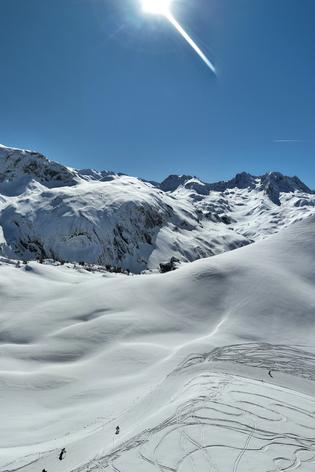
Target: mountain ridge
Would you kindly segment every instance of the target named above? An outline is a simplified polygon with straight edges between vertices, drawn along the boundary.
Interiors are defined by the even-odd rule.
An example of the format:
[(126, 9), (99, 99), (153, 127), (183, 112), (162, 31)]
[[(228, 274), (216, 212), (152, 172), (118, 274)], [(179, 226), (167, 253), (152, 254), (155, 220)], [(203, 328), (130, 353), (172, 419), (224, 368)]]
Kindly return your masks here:
[(92, 169), (76, 170), (48, 160), (43, 154), (0, 146), (0, 252), (9, 257), (28, 260), (45, 259), (113, 266), (138, 273), (144, 270), (156, 270), (163, 263), (175, 258), (181, 262), (190, 262), (241, 247), (267, 237), (294, 222), (315, 213), (315, 194), (296, 177), (288, 177), (278, 173), (271, 173), (256, 177), (244, 172), (227, 181), (208, 184), (195, 177), (187, 176), (170, 176), (161, 183), (157, 183), (111, 171), (96, 171)]
[[(14, 176), (12, 166), (15, 170), (19, 170), (28, 175), (34, 175), (47, 185), (49, 178), (54, 181), (63, 183), (61, 172), (70, 180), (64, 180), (65, 185), (75, 184), (78, 177), (88, 180), (95, 181), (105, 181), (118, 176), (128, 175), (126, 173), (107, 170), (97, 170), (93, 168), (75, 169), (63, 165), (49, 159), (39, 152), (28, 150), (9, 147), (0, 144), (0, 182), (6, 178), (10, 180)], [(244, 171), (237, 174), (230, 179), (212, 182), (206, 182), (198, 177), (190, 175), (185, 175), (171, 174), (160, 182), (157, 182), (139, 177), (136, 177), (159, 188), (164, 191), (174, 192), (181, 185), (187, 188), (192, 188), (202, 193), (201, 186), (210, 191), (223, 191), (233, 188), (238, 188), (240, 189), (257, 187), (257, 180), (261, 180), (261, 189), (267, 190), (276, 184), (281, 187), (281, 192), (290, 192), (295, 190), (299, 190), (310, 194), (314, 194), (315, 190), (310, 189), (298, 176), (290, 176), (278, 171), (273, 171), (260, 175), (254, 175)], [(42, 167), (46, 169), (51, 167), (52, 171), (42, 175), (35, 172)], [(4, 167), (4, 161), (8, 162), (13, 161), (11, 166)], [(22, 159), (25, 158), (25, 164), (22, 168)]]
[(272, 201), (277, 204), (280, 204), (279, 196), (279, 192), (288, 193), (298, 190), (310, 194), (315, 193), (296, 176), (290, 177), (274, 170), (259, 176), (255, 176), (246, 172), (237, 173), (233, 178), (229, 180), (210, 183), (205, 182), (196, 177), (184, 175), (178, 175), (174, 174), (169, 176), (160, 183), (160, 188), (165, 191), (175, 191), (178, 187), (183, 186), (189, 189), (194, 189), (199, 193), (204, 195), (212, 191), (217, 191), (222, 192), (229, 189), (236, 188), (243, 189), (248, 188), (253, 189), (257, 188), (266, 192)]

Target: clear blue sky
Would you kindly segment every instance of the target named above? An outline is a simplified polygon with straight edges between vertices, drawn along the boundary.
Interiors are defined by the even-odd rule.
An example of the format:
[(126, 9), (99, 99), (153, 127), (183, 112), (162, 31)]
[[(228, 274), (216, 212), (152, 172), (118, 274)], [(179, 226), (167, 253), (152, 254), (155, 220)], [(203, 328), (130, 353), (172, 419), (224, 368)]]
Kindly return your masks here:
[(0, 142), (7, 145), (39, 150), (50, 158), (77, 168), (90, 167), (115, 170), (158, 180), (171, 173), (185, 173), (197, 175), (209, 181), (226, 178), (242, 170), (258, 174), (271, 170), (298, 175), (309, 185), (315, 188), (315, 25), (315, 0), (190, 0), (174, 1), (174, 11), (178, 19), (216, 64), (218, 76), (212, 74), (165, 19), (143, 15), (139, 7), (139, 0), (0, 0)]

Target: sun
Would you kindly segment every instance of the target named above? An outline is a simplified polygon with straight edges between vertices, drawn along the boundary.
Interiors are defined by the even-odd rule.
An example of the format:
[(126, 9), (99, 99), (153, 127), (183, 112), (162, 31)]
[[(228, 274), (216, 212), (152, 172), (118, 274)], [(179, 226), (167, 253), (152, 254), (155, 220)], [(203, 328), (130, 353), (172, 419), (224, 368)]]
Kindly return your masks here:
[(167, 16), (170, 12), (170, 10), (171, 0), (141, 0), (142, 4), (143, 12), (148, 13), (156, 15), (162, 15)]
[(173, 0), (138, 0), (142, 6), (143, 12), (148, 14), (162, 16), (166, 18), (170, 23), (199, 56), (202, 60), (209, 68), (212, 72), (212, 73), (216, 74), (216, 70), (214, 66), (204, 53), (192, 38), (185, 30), (176, 19), (173, 14), (171, 10), (171, 5)]

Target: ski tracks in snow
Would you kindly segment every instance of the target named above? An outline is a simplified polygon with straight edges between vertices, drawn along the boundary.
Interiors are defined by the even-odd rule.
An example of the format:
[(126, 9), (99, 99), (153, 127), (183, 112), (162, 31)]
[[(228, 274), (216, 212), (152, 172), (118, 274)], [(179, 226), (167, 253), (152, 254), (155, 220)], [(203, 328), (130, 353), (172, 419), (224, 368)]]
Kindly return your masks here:
[[(222, 362), (222, 358), (231, 361), (234, 355), (235, 362), (255, 366), (260, 372), (273, 361), (277, 363), (278, 371), (283, 365), (285, 372), (312, 380), (315, 376), (315, 355), (289, 348), (273, 346), (269, 350), (267, 345), (244, 345), (242, 346), (230, 346), (203, 356), (194, 356), (173, 372), (172, 376), (183, 376), (187, 379), (175, 397), (174, 413), (161, 420), (156, 426), (144, 430), (139, 434), (116, 446), (110, 453), (76, 469), (70, 472), (130, 472), (131, 468), (140, 472), (224, 472), (228, 470), (235, 472), (289, 472), (294, 471), (313, 472), (315, 468), (315, 398), (285, 387), (224, 372), (212, 371), (211, 367), (215, 357)], [(203, 370), (198, 369), (198, 365), (203, 363)], [(172, 401), (167, 412), (171, 411)]]
[(194, 356), (175, 371), (175, 375), (187, 369), (191, 370), (193, 375), (186, 381), (183, 394), (188, 395), (191, 391), (191, 398), (175, 408), (174, 415), (169, 417), (156, 427), (145, 431), (134, 439), (134, 444), (130, 441), (117, 450), (112, 458), (102, 458), (107, 464), (107, 469), (116, 472), (129, 472), (128, 463), (131, 456), (133, 465), (136, 458), (138, 472), (222, 472), (229, 469), (235, 472), (251, 470), (258, 472), (274, 472), (299, 470), (312, 471), (315, 466), (315, 399), (283, 387), (222, 372), (211, 372), (211, 363), (209, 369), (194, 375), (198, 363), (224, 359), (263, 369), (271, 365), (276, 370), (284, 370), (287, 374), (296, 375), (312, 380), (315, 376), (315, 356), (291, 347), (262, 345), (243, 345), (222, 348), (203, 356)]

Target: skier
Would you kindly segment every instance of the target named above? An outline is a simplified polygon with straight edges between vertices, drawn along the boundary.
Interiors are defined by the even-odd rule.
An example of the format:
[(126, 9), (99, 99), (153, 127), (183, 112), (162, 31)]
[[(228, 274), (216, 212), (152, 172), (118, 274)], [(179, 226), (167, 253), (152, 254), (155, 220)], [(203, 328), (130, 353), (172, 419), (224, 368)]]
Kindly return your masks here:
[(59, 460), (62, 461), (64, 457), (65, 452), (66, 454), (66, 450), (67, 449), (63, 448), (60, 453), (59, 456)]
[(118, 435), (119, 435), (120, 431), (120, 427), (118, 426), (117, 425), (115, 434)]
[(272, 379), (273, 377), (271, 372), (273, 371), (269, 370), (268, 374)]

